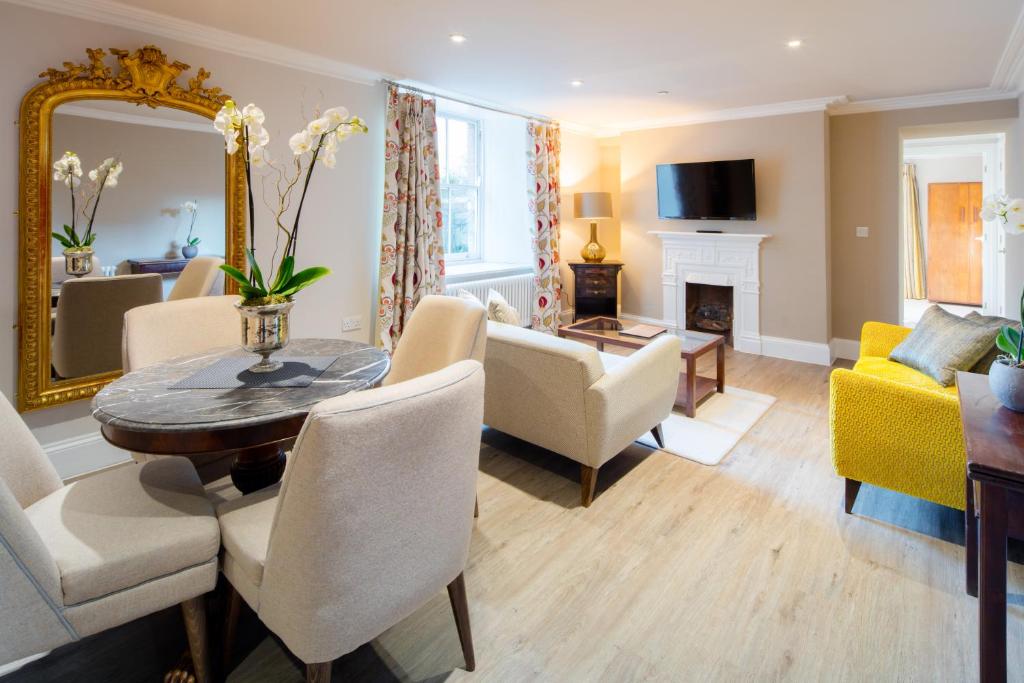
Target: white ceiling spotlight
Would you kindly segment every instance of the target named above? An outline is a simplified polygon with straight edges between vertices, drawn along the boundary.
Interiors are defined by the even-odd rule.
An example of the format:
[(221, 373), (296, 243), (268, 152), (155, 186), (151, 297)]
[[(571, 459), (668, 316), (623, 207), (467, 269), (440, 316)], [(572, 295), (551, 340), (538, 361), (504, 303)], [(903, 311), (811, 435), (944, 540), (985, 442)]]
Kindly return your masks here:
[(569, 82), (572, 87), (577, 88), (581, 87), (585, 84), (582, 80), (578, 79), (573, 79), (573, 80)]
[(465, 43), (467, 39), (465, 35), (458, 33), (454, 33), (449, 36), (452, 43), (460, 44)]
[(799, 48), (803, 45), (803, 41), (800, 39), (791, 39), (786, 44), (788, 48), (794, 49)]

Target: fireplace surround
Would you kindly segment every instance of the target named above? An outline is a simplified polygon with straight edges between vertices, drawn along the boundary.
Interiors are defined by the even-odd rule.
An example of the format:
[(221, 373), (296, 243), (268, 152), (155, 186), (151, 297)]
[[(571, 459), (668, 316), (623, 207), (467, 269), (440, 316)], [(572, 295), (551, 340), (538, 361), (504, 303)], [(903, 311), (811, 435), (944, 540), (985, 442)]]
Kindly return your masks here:
[[(663, 242), (662, 261), (663, 320), (677, 329), (687, 327), (696, 311), (697, 306), (712, 305), (702, 312), (720, 316), (723, 299), (731, 289), (732, 316), (729, 332), (718, 332), (731, 335), (733, 347), (740, 352), (762, 354), (760, 323), (760, 251), (762, 241), (771, 237), (765, 234), (711, 233), (652, 231)], [(688, 299), (703, 288), (698, 289), (693, 285), (705, 285), (727, 290), (713, 290), (715, 298), (705, 301), (699, 299), (688, 320)]]

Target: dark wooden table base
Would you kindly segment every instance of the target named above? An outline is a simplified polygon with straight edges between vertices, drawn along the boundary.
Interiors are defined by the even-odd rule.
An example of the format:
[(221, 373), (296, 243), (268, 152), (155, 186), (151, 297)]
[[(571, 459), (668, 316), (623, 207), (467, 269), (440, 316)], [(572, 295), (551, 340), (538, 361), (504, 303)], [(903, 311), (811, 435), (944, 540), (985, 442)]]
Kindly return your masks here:
[(245, 449), (237, 451), (231, 465), (230, 475), (233, 483), (244, 495), (265, 488), (278, 482), (283, 477), (286, 461), (285, 448), (283, 443), (278, 442)]

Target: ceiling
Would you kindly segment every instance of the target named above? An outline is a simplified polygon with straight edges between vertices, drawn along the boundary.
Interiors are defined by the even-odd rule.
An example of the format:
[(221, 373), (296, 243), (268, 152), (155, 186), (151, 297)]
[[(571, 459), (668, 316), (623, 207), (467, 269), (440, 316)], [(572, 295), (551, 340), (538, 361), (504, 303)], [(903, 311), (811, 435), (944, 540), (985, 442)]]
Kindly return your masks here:
[[(483, 0), (389, 0), (361, 4), (348, 0), (302, 0), (250, 3), (244, 10), (236, 3), (201, 0), (122, 0), (125, 4), (297, 49), (393, 78), (418, 82), (451, 92), (592, 127), (626, 128), (654, 120), (686, 117), (719, 110), (840, 96), (861, 100), (989, 87), (1024, 0), (862, 0), (856, 3), (833, 0), (701, 0), (525, 0), (498, 2)], [(456, 45), (448, 39), (451, 33), (465, 34), (467, 41)], [(802, 39), (803, 46), (795, 50), (785, 44), (792, 39)], [(571, 87), (572, 79), (582, 79), (582, 87)]]

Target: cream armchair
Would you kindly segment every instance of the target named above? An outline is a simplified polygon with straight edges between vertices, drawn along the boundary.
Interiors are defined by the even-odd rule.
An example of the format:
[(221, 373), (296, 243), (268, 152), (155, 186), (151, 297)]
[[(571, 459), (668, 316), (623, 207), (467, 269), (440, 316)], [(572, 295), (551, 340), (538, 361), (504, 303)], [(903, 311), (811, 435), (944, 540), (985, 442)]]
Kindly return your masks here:
[(587, 508), (593, 499), (598, 469), (648, 430), (661, 442), (660, 423), (670, 415), (676, 396), (681, 366), (681, 342), (676, 336), (666, 334), (626, 358), (598, 353), (595, 348), (581, 343), (501, 323), (489, 322), (485, 369), (487, 378), (484, 421), (488, 426), (570, 458), (581, 464), (581, 503)]
[(131, 464), (102, 472), (65, 486), (25, 424), (4, 397), (0, 396), (0, 569), (0, 665), (46, 651), (180, 603), (183, 608), (197, 682), (208, 681), (204, 595), (215, 587), (220, 539), (217, 521), (192, 465), (182, 458), (169, 458), (143, 465)]
[[(468, 557), (480, 444), (485, 373), (477, 361), (465, 360), (433, 373), (401, 383), (326, 400), (313, 408), (306, 419), (281, 484), (219, 505), (217, 510), (223, 537), (222, 571), (228, 581), (260, 618), (307, 667), (307, 680), (328, 683), (332, 661), (369, 641), (417, 610), (447, 586), (468, 671), (475, 668), (463, 572)], [(233, 596), (229, 614), (237, 617), (237, 595)], [(227, 652), (234, 628), (229, 619)]]

